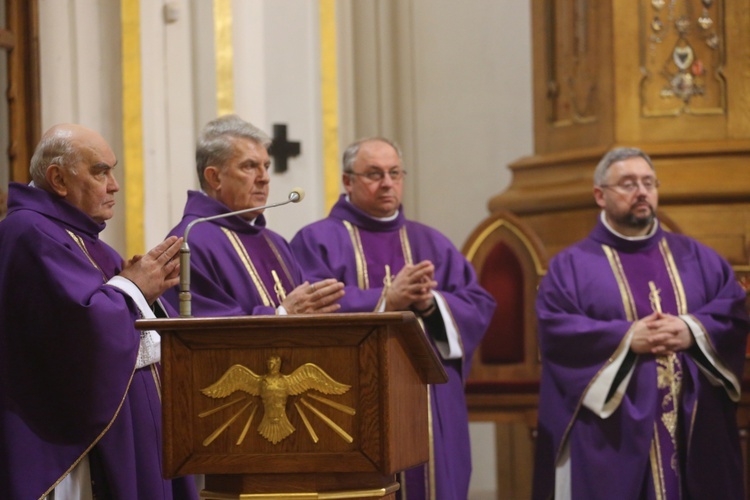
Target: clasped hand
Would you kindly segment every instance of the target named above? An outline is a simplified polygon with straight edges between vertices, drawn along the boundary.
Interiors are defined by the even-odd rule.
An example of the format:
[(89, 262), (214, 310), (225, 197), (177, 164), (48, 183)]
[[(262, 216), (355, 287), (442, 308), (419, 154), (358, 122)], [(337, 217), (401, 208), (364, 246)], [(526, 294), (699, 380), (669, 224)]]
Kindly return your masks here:
[(340, 298), (344, 296), (344, 284), (334, 279), (325, 279), (312, 284), (307, 281), (290, 292), (281, 303), (289, 314), (323, 314), (337, 311), (341, 306), (337, 302)]
[(143, 294), (149, 304), (153, 303), (163, 292), (179, 283), (180, 264), (178, 255), (183, 239), (175, 236), (171, 236), (144, 255), (136, 255), (123, 264), (123, 269), (119, 275), (135, 283)]
[(641, 354), (666, 355), (685, 350), (693, 345), (694, 339), (686, 323), (678, 317), (670, 314), (655, 312), (639, 320), (634, 323), (634, 329), (630, 347), (633, 352)]
[(437, 283), (434, 279), (434, 266), (428, 259), (415, 264), (406, 264), (392, 280), (386, 291), (386, 311), (397, 311), (412, 308), (419, 310), (424, 310), (430, 307), (434, 300), (432, 290), (437, 287)]

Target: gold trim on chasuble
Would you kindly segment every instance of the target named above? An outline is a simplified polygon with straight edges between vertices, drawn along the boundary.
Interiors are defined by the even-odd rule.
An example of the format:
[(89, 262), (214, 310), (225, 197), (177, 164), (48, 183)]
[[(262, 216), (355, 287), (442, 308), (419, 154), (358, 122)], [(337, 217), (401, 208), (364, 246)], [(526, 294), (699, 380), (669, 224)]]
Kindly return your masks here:
[[(261, 279), (246, 249), (235, 232), (224, 227), (220, 227), (232, 245), (241, 261), (245, 267), (265, 306), (270, 307), (277, 307), (272, 298)], [(287, 267), (272, 241), (266, 237), (266, 240), (280, 264), (290, 283), (294, 283)], [(285, 292), (280, 282), (277, 282), (277, 286), (281, 288), (277, 292), (279, 296), (278, 299), (279, 305), (282, 299), (281, 296), (285, 296)]]
[[(118, 416), (127, 397), (136, 370), (135, 365), (129, 379), (127, 386), (115, 412), (111, 419), (103, 430), (61, 476), (51, 485), (49, 489), (42, 494), (40, 498), (46, 498), (62, 481), (70, 473), (79, 465), (81, 461), (101, 439), (108, 431)], [(96, 269), (102, 274), (103, 282), (108, 282), (106, 276), (100, 267), (93, 259), (86, 248), (82, 238), (78, 235), (67, 229), (66, 230), (67, 234), (69, 235)], [(161, 392), (160, 381), (155, 374), (155, 381), (160, 400), (161, 402)], [(151, 364), (151, 369), (153, 375), (155, 371), (155, 364)]]
[[(357, 273), (358, 287), (363, 290), (370, 289), (369, 278), (364, 250), (359, 233), (359, 228), (344, 219), (343, 223), (349, 234), (353, 247)], [(428, 478), (430, 499), (435, 500), (434, 441), (432, 422), (431, 395), (428, 384), (427, 389), (428, 411), (429, 449)], [(406, 264), (413, 264), (413, 259), (406, 226), (402, 226), (399, 232), (401, 247), (404, 258)], [(378, 310), (384, 298), (387, 286), (384, 286), (383, 293), (374, 310)], [(402, 493), (403, 500), (408, 500), (408, 495), (404, 486)], [(386, 281), (390, 280), (390, 269), (386, 265)], [(405, 473), (399, 473), (400, 477), (405, 478)], [(419, 322), (424, 330), (424, 326), (420, 318)], [(405, 485), (405, 481), (402, 479), (401, 484)]]
[[(349, 234), (353, 248), (357, 273), (358, 287), (362, 290), (370, 289), (370, 284), (365, 255), (359, 232), (359, 228), (344, 219), (343, 223)], [(404, 259), (406, 264), (413, 264), (412, 255), (405, 225), (399, 231), (401, 246)], [(391, 274), (387, 268), (386, 275), (386, 279)]]
[[(682, 386), (682, 374), (678, 357), (674, 353), (667, 356), (657, 356), (655, 360), (657, 365), (657, 388), (662, 389), (670, 389), (661, 402), (662, 409), (667, 409), (671, 405), (672, 409), (661, 414), (661, 422), (667, 430), (675, 450), (671, 463), (667, 465), (679, 475), (678, 444), (676, 436), (678, 421), (679, 404)], [(623, 304), (628, 321), (636, 321), (637, 317), (632, 292), (626, 278), (617, 251), (606, 245), (601, 246), (609, 261), (619, 287)], [(659, 243), (659, 249), (664, 261), (672, 286), (677, 306), (678, 315), (687, 314), (687, 304), (683, 284), (666, 239), (664, 237)], [(649, 454), (652, 474), (657, 499), (665, 498), (666, 490), (663, 471), (665, 465), (662, 460), (662, 456), (658, 439), (658, 423), (654, 421), (654, 433)], [(661, 312), (660, 303), (658, 297), (660, 290), (655, 289), (653, 282), (649, 282), (651, 290), (649, 295), (653, 310)]]

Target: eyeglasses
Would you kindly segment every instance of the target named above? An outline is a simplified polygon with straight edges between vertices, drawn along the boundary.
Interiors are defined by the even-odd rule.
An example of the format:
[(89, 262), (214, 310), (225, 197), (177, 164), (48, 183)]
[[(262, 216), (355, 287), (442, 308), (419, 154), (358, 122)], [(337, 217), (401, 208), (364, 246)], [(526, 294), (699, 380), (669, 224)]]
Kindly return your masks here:
[(364, 173), (360, 173), (351, 171), (345, 172), (351, 175), (365, 177), (368, 181), (373, 182), (381, 182), (385, 177), (387, 173), (391, 180), (396, 182), (401, 180), (405, 177), (407, 173), (405, 170), (397, 169), (393, 169), (388, 171), (380, 170), (372, 170)]
[(635, 179), (626, 179), (613, 185), (601, 184), (599, 188), (611, 188), (626, 193), (633, 193), (638, 189), (639, 185), (643, 187), (644, 190), (649, 192), (656, 189), (660, 186), (660, 182), (657, 178), (648, 177), (642, 179), (639, 181)]

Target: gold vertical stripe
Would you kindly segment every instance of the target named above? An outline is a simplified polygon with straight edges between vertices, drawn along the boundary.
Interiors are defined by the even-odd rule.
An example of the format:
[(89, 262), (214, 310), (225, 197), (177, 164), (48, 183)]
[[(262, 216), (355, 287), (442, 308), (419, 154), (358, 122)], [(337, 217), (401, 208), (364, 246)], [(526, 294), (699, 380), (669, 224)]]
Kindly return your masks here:
[(655, 422), (654, 427), (654, 436), (651, 443), (650, 454), (649, 452), (652, 477), (654, 485), (654, 492), (656, 500), (663, 500), (666, 488), (665, 488), (660, 448), (658, 440), (658, 430)]
[(619, 288), (627, 320), (632, 322), (638, 319), (637, 313), (634, 300), (617, 252), (607, 245), (602, 245), (603, 250), (608, 259)]
[(400, 229), (399, 234), (402, 248), (402, 252), (404, 256), (405, 262), (407, 264), (413, 264), (413, 259), (411, 251), (410, 244), (408, 236), (405, 225)]
[(263, 235), (265, 240), (274, 254), (289, 282), (293, 289), (295, 287), (298, 285), (294, 279), (286, 263), (277, 247), (264, 230)]
[(126, 255), (144, 254), (144, 233), (143, 140), (141, 74), (140, 39), (140, 21), (139, 0), (121, 0), (122, 73), (123, 95), (123, 155), (126, 231)]
[(231, 0), (214, 0), (213, 6), (214, 22), (214, 33), (216, 76), (217, 108), (218, 115), (234, 113), (233, 56), (232, 33), (232, 15)]
[(344, 220), (343, 223), (349, 234), (352, 244), (354, 250), (356, 267), (357, 271), (358, 285), (359, 289), (364, 290), (369, 289), (369, 280), (364, 252), (359, 236), (358, 229), (348, 221)]
[(431, 500), (436, 500), (436, 487), (435, 464), (434, 439), (433, 426), (433, 417), (431, 392), (430, 385), (427, 385), (427, 397), (428, 407), (427, 412), (428, 418), (429, 440), (429, 461), (427, 465), (428, 469), (429, 487), (428, 498)]
[(236, 233), (222, 226), (221, 229), (225, 234), (234, 248), (247, 271), (259, 294), (263, 302), (264, 306), (271, 307), (275, 307), (270, 294), (266, 288), (255, 267), (246, 249), (239, 238)]
[(321, 77), (322, 120), (323, 136), (324, 198), (327, 212), (336, 202), (340, 193), (339, 140), (338, 101), (337, 53), (335, 0), (320, 0), (319, 6), (320, 10)]
[(684, 287), (672, 253), (665, 238), (660, 241), (659, 246), (660, 250), (665, 261), (666, 267), (671, 281), (675, 295), (677, 307), (677, 311), (680, 316), (688, 313), (687, 302)]

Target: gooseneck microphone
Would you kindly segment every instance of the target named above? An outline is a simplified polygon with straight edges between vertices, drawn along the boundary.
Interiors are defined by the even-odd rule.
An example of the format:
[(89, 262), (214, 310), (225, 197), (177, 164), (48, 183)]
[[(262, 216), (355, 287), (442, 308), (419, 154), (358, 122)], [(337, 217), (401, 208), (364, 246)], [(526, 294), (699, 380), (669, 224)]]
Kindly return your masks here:
[(290, 203), (299, 203), (304, 197), (304, 190), (301, 188), (294, 188), (290, 192), (286, 201), (266, 205), (258, 207), (254, 207), (217, 215), (206, 217), (198, 218), (190, 222), (187, 226), (184, 233), (183, 240), (180, 250), (180, 278), (179, 309), (180, 317), (191, 317), (192, 313), (191, 308), (190, 277), (190, 251), (188, 243), (188, 236), (194, 225), (204, 222), (238, 215), (280, 206)]

